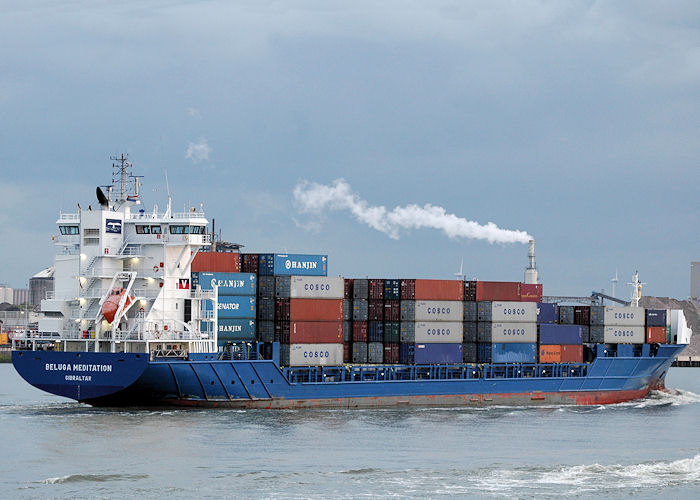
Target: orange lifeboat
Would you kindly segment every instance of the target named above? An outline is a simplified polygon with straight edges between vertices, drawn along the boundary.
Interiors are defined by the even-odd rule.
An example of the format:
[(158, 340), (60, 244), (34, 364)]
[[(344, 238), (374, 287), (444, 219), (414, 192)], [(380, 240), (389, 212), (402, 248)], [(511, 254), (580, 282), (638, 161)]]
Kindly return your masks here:
[[(112, 290), (102, 306), (102, 313), (105, 319), (110, 323), (112, 323), (119, 307), (119, 304), (123, 295), (127, 292), (122, 288), (116, 288)], [(127, 296), (124, 307), (125, 309), (133, 302), (134, 298), (131, 296)]]

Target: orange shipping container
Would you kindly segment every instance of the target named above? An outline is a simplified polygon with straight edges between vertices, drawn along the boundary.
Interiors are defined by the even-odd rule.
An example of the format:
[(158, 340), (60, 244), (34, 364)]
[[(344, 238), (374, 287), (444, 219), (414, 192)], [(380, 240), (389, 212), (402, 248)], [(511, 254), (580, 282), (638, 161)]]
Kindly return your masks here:
[(563, 345), (561, 355), (561, 362), (566, 363), (579, 363), (583, 362), (583, 345)]
[(8, 344), (9, 343), (8, 334), (6, 333), (1, 333), (0, 336), (0, 345)]
[(240, 254), (229, 252), (198, 252), (191, 265), (191, 272), (240, 272)]
[(415, 300), (434, 300), (463, 301), (464, 285), (462, 280), (441, 280), (415, 279)]
[(344, 299), (289, 299), (289, 321), (343, 321), (344, 303)]
[(562, 345), (541, 345), (539, 349), (539, 359), (540, 363), (560, 363), (562, 359)]
[(521, 282), (500, 282), (478, 281), (476, 283), (476, 301), (520, 301), (520, 292)]
[(666, 343), (666, 327), (661, 326), (659, 327), (646, 327), (646, 343)]
[(520, 287), (520, 301), (525, 302), (541, 302), (543, 291), (542, 284), (527, 284), (523, 283)]
[(280, 341), (283, 343), (290, 343), (294, 344), (303, 343), (343, 343), (343, 321), (296, 321), (289, 323), (283, 323), (280, 333)]

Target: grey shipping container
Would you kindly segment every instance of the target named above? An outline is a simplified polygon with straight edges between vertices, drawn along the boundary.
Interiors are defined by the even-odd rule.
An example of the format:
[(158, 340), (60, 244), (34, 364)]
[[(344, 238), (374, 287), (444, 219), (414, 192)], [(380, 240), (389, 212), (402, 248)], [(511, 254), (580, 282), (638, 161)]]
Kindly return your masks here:
[(477, 343), (471, 342), (463, 342), (463, 348), (462, 352), (463, 356), (463, 363), (477, 363)]
[(352, 317), (353, 321), (368, 321), (368, 299), (353, 299), (353, 312)]
[(591, 306), (590, 311), (590, 326), (600, 326), (604, 325), (605, 317), (605, 306)]
[(537, 324), (533, 322), (527, 323), (484, 323), (480, 322), (478, 325), (478, 339), (480, 343), (484, 343), (488, 342), (495, 343), (533, 343), (537, 342)]
[(403, 323), (403, 321), (415, 321), (415, 300), (401, 300), (400, 305), (400, 319)]
[(631, 326), (617, 325), (609, 326), (605, 325), (604, 342), (606, 343), (631, 344), (642, 344), (645, 340), (644, 326)]
[(380, 364), (383, 363), (384, 351), (384, 347), (382, 342), (369, 342), (368, 347), (367, 362), (370, 363)]
[(258, 276), (258, 297), (271, 298), (275, 298), (275, 276)]
[(645, 326), (645, 309), (641, 307), (616, 307), (606, 306), (604, 313), (604, 323), (607, 327), (609, 325), (622, 326)]
[(257, 321), (256, 328), (257, 326), (257, 337), (258, 341), (263, 342), (275, 342), (275, 330), (273, 321)]
[[(476, 343), (478, 340), (478, 336), (477, 323), (474, 321), (465, 321), (463, 324), (463, 343)], [(475, 304), (477, 302), (472, 302)]]
[(474, 322), (478, 321), (478, 311), (477, 302), (466, 301), (463, 303), (464, 313), (463, 320), (466, 322)]
[(352, 363), (367, 363), (368, 357), (368, 343), (364, 342), (352, 342)]
[(335, 344), (281, 344), (280, 351), (281, 364), (287, 366), (337, 366), (343, 364), (343, 343)]
[(368, 294), (369, 288), (367, 279), (354, 279), (353, 286), (353, 299), (368, 299)]
[(353, 312), (352, 305), (352, 300), (350, 299), (344, 299), (344, 312), (343, 316), (345, 321), (351, 321), (353, 317), (352, 310)]
[(537, 322), (537, 302), (496, 301), (478, 302), (478, 321), (505, 322)]
[(590, 325), (589, 338), (588, 342), (593, 343), (604, 343), (605, 331), (605, 327), (602, 325)]
[(273, 321), (275, 316), (275, 299), (266, 297), (264, 298), (259, 298), (257, 302), (257, 318), (262, 321)]
[(589, 343), (590, 341), (590, 326), (588, 325), (581, 325), (582, 343)]
[(344, 298), (344, 289), (345, 283), (343, 278), (338, 277), (316, 276), (277, 276), (275, 281), (276, 285), (276, 296), (280, 298), (300, 298), (323, 299), (340, 299)]
[(462, 332), (463, 326), (463, 322), (454, 322), (435, 321), (431, 322), (407, 322), (401, 323), (401, 343), (462, 343), (463, 339)]
[(559, 324), (574, 324), (574, 306), (559, 306)]
[(463, 301), (445, 301), (439, 300), (422, 301), (415, 301), (415, 308), (414, 317), (415, 321), (440, 321), (463, 322)]
[(343, 334), (344, 342), (350, 342), (352, 339), (352, 322), (350, 321), (344, 321), (343, 324)]

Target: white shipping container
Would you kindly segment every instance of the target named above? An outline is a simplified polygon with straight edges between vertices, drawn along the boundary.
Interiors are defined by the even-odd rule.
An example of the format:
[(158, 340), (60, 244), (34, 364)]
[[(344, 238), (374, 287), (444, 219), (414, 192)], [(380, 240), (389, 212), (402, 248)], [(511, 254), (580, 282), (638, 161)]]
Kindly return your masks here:
[(491, 323), (491, 343), (537, 343), (537, 324), (534, 322), (523, 323), (525, 322), (512, 322), (508, 323)]
[(606, 306), (604, 313), (604, 324), (607, 326), (645, 326), (645, 309), (641, 307), (622, 307)]
[(463, 322), (458, 322), (435, 321), (433, 322), (415, 322), (415, 337), (414, 342), (419, 343), (461, 343), (463, 338)]
[(332, 344), (289, 344), (289, 357), (288, 366), (318, 366), (323, 365), (334, 366), (343, 364), (343, 343)]
[(604, 342), (612, 344), (641, 344), (645, 342), (645, 330), (644, 326), (605, 326), (604, 335)]
[(415, 301), (415, 321), (444, 321), (461, 322), (463, 318), (463, 301)]
[(511, 302), (492, 302), (491, 319), (492, 322), (537, 322), (537, 302)]
[(308, 276), (291, 276), (290, 297), (293, 298), (333, 299), (344, 299), (344, 278), (340, 277)]

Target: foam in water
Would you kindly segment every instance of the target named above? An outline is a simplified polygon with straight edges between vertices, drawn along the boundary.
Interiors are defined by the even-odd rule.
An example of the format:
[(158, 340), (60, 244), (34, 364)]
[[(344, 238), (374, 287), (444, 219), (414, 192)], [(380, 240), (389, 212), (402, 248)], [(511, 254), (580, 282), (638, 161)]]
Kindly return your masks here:
[(80, 483), (81, 482), (105, 482), (110, 481), (133, 480), (144, 479), (149, 477), (148, 475), (138, 474), (71, 474), (71, 475), (49, 478), (45, 479), (40, 483), (49, 484)]

